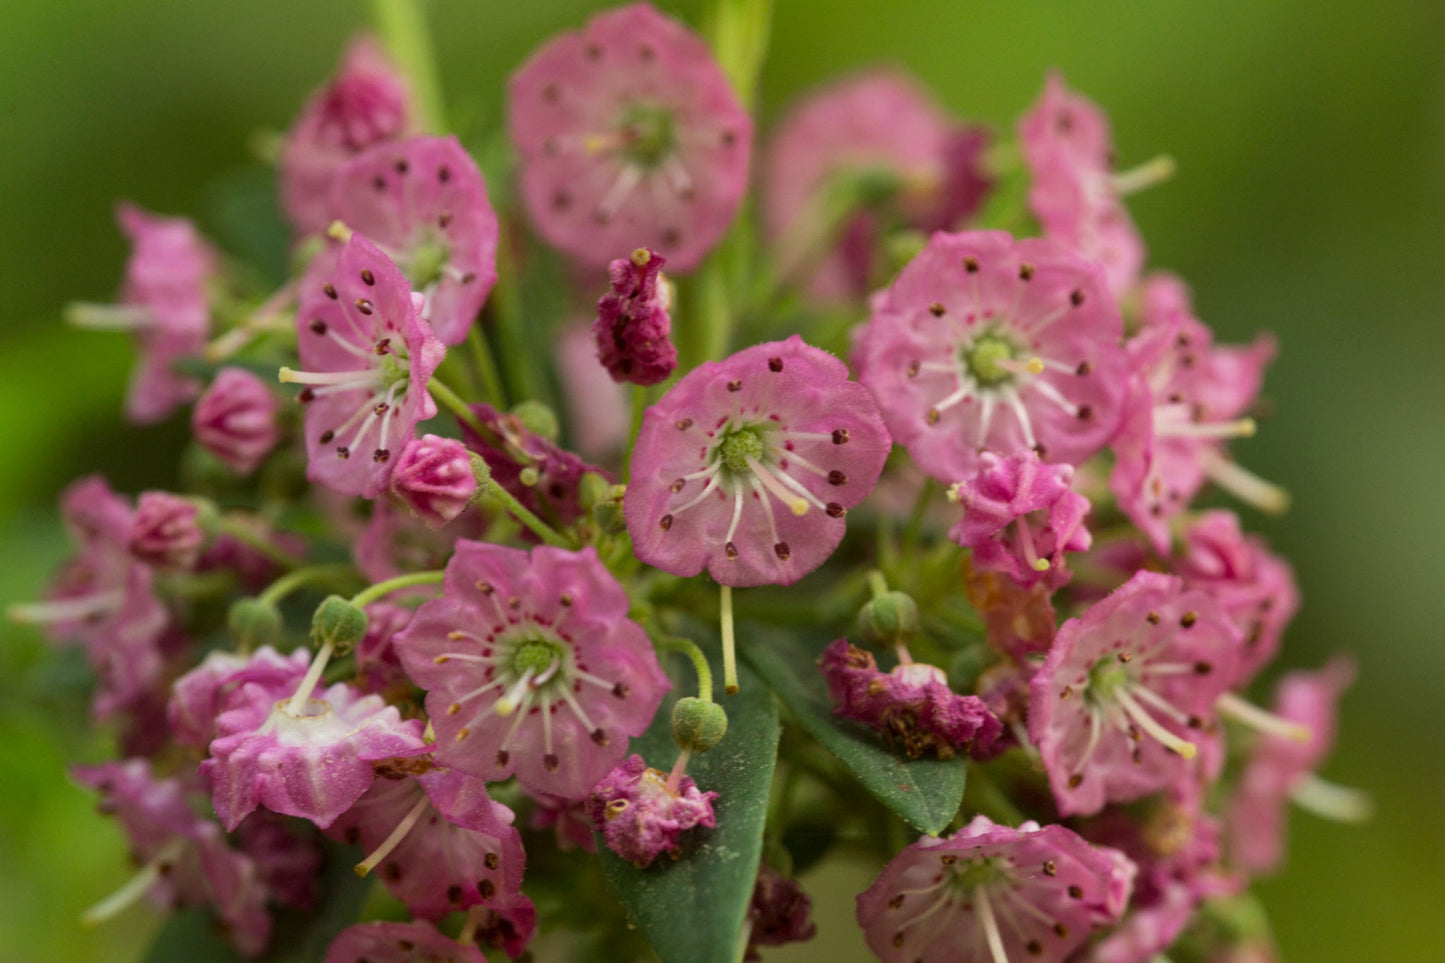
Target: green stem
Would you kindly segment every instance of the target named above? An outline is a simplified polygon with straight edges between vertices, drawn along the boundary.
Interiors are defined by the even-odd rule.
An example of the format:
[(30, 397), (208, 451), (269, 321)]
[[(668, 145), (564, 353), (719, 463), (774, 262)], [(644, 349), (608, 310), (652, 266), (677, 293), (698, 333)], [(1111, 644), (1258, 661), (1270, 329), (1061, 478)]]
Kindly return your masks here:
[(371, 20), (396, 66), (408, 77), (420, 128), (439, 135), (446, 130), (441, 99), (441, 87), (434, 54), (421, 2), (417, 0), (370, 0)]
[(238, 520), (222, 516), (218, 525), (218, 531), (231, 537), (258, 552), (282, 567), (288, 569), (296, 569), (304, 565), (303, 560), (277, 547)]
[(930, 478), (925, 480), (910, 514), (902, 536), (902, 554), (904, 558), (913, 558), (921, 533), (923, 522), (937, 486), (934, 480)]
[(279, 578), (265, 589), (258, 597), (259, 602), (270, 605), (275, 605), (298, 588), (309, 583), (326, 581), (335, 578), (350, 576), (355, 577), (354, 569), (348, 564), (339, 563), (310, 566), (293, 571)]
[(451, 411), (456, 418), (485, 438), (492, 438), (493, 434), (480, 420), (460, 396), (451, 388), (434, 376), (428, 381), (427, 389), (440, 403)]
[(877, 569), (872, 569), (867, 574), (869, 586), (873, 598), (879, 598), (888, 591), (886, 579), (881, 571)]
[(737, 674), (732, 587), (728, 585), (720, 585), (720, 623), (724, 665), (724, 691), (728, 694), (736, 694), (739, 690)]
[(443, 570), (436, 570), (399, 576), (372, 585), (353, 596), (350, 601), (356, 607), (363, 607), (373, 601), (395, 590), (414, 586), (436, 584), (442, 582), (445, 574)]
[(709, 702), (713, 701), (713, 678), (710, 666), (702, 650), (691, 640), (683, 637), (668, 635), (660, 635), (655, 638), (656, 645), (664, 651), (680, 653), (688, 657), (692, 662), (698, 677), (699, 698)]
[(488, 403), (500, 411), (507, 407), (507, 398), (499, 370), (490, 345), (480, 326), (474, 324), (469, 333), (468, 339), (479, 378)]
[(490, 498), (535, 534), (545, 543), (551, 546), (570, 549), (575, 547), (571, 541), (559, 533), (518, 501), (513, 495), (493, 480), (489, 478), (478, 495), (483, 498)]

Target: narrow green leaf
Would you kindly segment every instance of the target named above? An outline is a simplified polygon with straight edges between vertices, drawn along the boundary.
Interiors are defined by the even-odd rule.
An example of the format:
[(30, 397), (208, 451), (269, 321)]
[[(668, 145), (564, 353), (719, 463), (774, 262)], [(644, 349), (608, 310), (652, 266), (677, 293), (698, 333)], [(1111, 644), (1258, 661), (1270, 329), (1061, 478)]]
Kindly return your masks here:
[(860, 724), (835, 717), (826, 684), (815, 663), (828, 642), (772, 631), (751, 629), (739, 632), (743, 658), (773, 688), (780, 700), (794, 712), (805, 729), (856, 776), (866, 789), (898, 815), (923, 832), (936, 835), (945, 829), (959, 809), (965, 788), (966, 766), (964, 760), (908, 759), (882, 745), (877, 733)]
[[(741, 666), (740, 694), (722, 697), (730, 718), (727, 735), (715, 748), (690, 760), (687, 770), (702, 790), (716, 790), (721, 796), (715, 803), (717, 829), (688, 831), (678, 860), (663, 857), (642, 870), (614, 856), (598, 838), (603, 868), (631, 918), (648, 939), (662, 963), (734, 963), (742, 957), (741, 934), (761, 855), (763, 832), (780, 731), (776, 705), (769, 689), (758, 677)], [(671, 697), (659, 711), (652, 727), (630, 745), (655, 768), (668, 771), (679, 752), (670, 736)], [(696, 690), (690, 677), (672, 695), (689, 695)], [(720, 675), (720, 665), (714, 663), (713, 672)]]

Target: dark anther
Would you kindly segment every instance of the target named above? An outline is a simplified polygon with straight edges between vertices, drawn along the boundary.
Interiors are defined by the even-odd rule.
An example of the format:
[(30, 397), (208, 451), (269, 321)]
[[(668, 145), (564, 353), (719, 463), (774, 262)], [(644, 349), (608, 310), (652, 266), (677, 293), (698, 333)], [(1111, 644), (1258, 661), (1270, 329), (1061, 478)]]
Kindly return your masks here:
[(1019, 276), (1021, 280), (1028, 281), (1033, 277), (1035, 270), (1034, 265), (1027, 263), (1021, 263), (1019, 269)]
[(768, 362), (769, 370), (773, 372), (781, 372), (784, 366), (782, 358), (777, 357), (770, 358)]
[(313, 319), (309, 324), (310, 331), (318, 335), (324, 335), (327, 330), (327, 325), (322, 319)]
[(781, 560), (785, 561), (789, 560), (791, 555), (790, 548), (786, 542), (778, 542), (773, 546), (776, 556)]
[(840, 445), (847, 443), (850, 439), (849, 430), (841, 428), (833, 431), (831, 436), (833, 444)]
[(373, 272), (369, 269), (363, 269), (360, 276), (364, 283), (370, 286), (374, 286), (375, 282), (375, 278)]
[(1185, 628), (1189, 628), (1196, 624), (1198, 617), (1196, 612), (1188, 611), (1181, 615), (1180, 622), (1181, 627)]
[(323, 287), (323, 291), (328, 298), (335, 300), (338, 298), (338, 294), (334, 286), (327, 282)]
[(963, 259), (963, 264), (967, 273), (977, 273), (979, 269), (979, 263), (976, 258), (970, 256)]
[(374, 310), (371, 302), (367, 299), (359, 298), (354, 302), (357, 309), (364, 315), (372, 315)]
[(1072, 305), (1076, 307), (1082, 305), (1085, 299), (1084, 292), (1080, 289), (1074, 289), (1070, 294), (1070, 301)]
[(846, 514), (846, 510), (841, 504), (834, 502), (829, 502), (826, 507), (826, 514), (830, 517), (836, 519), (843, 518)]
[(839, 470), (831, 470), (828, 474), (827, 479), (830, 484), (834, 486), (841, 486), (847, 484), (848, 478), (846, 474)]
[(934, 302), (928, 309), (934, 317), (942, 317), (946, 312), (945, 306), (940, 302)]
[(670, 530), (674, 520), (673, 514), (666, 514), (660, 518), (659, 523), (660, 529), (665, 532)]
[(727, 390), (730, 392), (739, 392), (742, 386), (742, 381), (736, 379), (728, 382), (727, 385)]

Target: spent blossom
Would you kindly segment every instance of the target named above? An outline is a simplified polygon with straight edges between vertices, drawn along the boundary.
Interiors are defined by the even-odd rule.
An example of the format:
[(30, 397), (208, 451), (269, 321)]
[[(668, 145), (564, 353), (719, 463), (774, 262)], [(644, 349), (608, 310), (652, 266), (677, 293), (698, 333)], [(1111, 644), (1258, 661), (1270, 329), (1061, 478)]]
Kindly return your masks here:
[(672, 299), (671, 285), (660, 272), (665, 260), (661, 255), (646, 248), (638, 248), (627, 258), (613, 260), (609, 266), (611, 291), (599, 300), (593, 329), (598, 359), (615, 381), (644, 385), (658, 384), (667, 379), (677, 365), (677, 351), (670, 338), (671, 322), (669, 311)]
[(720, 795), (714, 791), (700, 791), (691, 777), (680, 774), (675, 778), (649, 767), (640, 755), (632, 754), (593, 786), (588, 803), (588, 811), (595, 831), (600, 834), (608, 847), (621, 858), (639, 867), (646, 867), (665, 852), (676, 856), (680, 848), (679, 835), (696, 826), (715, 828), (717, 824), (712, 802)]

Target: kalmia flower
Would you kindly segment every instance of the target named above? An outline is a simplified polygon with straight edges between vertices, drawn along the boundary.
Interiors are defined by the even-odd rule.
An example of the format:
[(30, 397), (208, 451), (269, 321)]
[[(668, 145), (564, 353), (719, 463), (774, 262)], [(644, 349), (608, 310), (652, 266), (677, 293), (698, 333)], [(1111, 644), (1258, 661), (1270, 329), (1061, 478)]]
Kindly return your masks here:
[(1088, 499), (1070, 489), (1073, 467), (1044, 463), (1030, 450), (1004, 457), (988, 452), (980, 453), (978, 474), (954, 486), (949, 495), (957, 500), (965, 514), (950, 530), (949, 537), (959, 544), (973, 549), (972, 564), (976, 569), (1002, 572), (1024, 587), (1042, 583), (1055, 590), (1071, 578), (1064, 559), (1064, 551), (1084, 551), (1091, 545), (1091, 537), (1083, 522), (1090, 506)]
[(488, 465), (492, 480), (545, 520), (565, 527), (584, 515), (579, 498), (581, 477), (588, 472), (606, 473), (545, 437), (527, 428), (516, 415), (499, 412), (487, 404), (474, 404), (469, 407), (474, 416), (491, 434), (491, 438), (480, 435), (467, 423), (461, 422), (462, 435), (469, 449), (479, 454)]
[(303, 370), (281, 369), (282, 380), (305, 385), (298, 397), (306, 406), (304, 429), (310, 479), (342, 493), (375, 499), (389, 483), (393, 458), (411, 437), (416, 423), (436, 414), (436, 405), (427, 390), (427, 383), (446, 352), (419, 315), (407, 281), (381, 251), (360, 235), (354, 235), (336, 252), (326, 252), (316, 258), (304, 279), (298, 307), (298, 349)]
[(649, 768), (641, 756), (633, 754), (605, 776), (593, 787), (587, 808), (594, 828), (601, 835), (607, 846), (621, 858), (639, 867), (646, 867), (665, 852), (676, 856), (680, 850), (679, 836), (683, 831), (697, 826), (716, 828), (716, 818), (711, 803), (719, 794), (713, 791), (701, 792), (691, 777), (679, 773), (675, 779), (658, 770)]
[(748, 912), (749, 929), (748, 946), (744, 959), (748, 961), (757, 961), (763, 959), (755, 948), (759, 946), (776, 946), (811, 940), (816, 934), (816, 926), (811, 917), (812, 900), (796, 881), (781, 874), (766, 863), (761, 863)]
[(728, 229), (746, 188), (752, 137), (752, 123), (706, 43), (682, 25), (642, 2), (594, 15), (583, 30), (557, 36), (534, 54), (509, 81), (508, 129), (519, 154), (522, 195), (533, 223), (545, 239), (587, 267), (604, 267), (612, 253), (644, 245), (664, 255), (680, 271), (692, 269)]
[(129, 546), (132, 555), (142, 562), (160, 570), (185, 571), (194, 568), (200, 556), (205, 539), (196, 502), (164, 491), (151, 491), (140, 494), (132, 521)]
[(1121, 588), (1060, 627), (1045, 663), (1032, 680), (1029, 733), (1038, 748), (1061, 814), (1097, 813), (1106, 803), (1131, 800), (1164, 789), (1189, 776), (1189, 761), (1203, 748), (1217, 752), (1218, 728), (1213, 709), (1235, 676), (1240, 644), (1238, 632), (1208, 594), (1185, 589), (1178, 578), (1141, 570)]
[(644, 385), (658, 384), (667, 379), (677, 365), (677, 351), (670, 339), (671, 285), (660, 273), (666, 258), (646, 248), (638, 248), (627, 259), (615, 259), (609, 266), (611, 291), (598, 301), (598, 314), (593, 326), (598, 358), (615, 381)]
[(1066, 827), (1025, 822), (1016, 829), (995, 824), (979, 815), (949, 838), (923, 837), (892, 859), (872, 886), (857, 897), (857, 917), (869, 945), (884, 963), (952, 963), (961, 959), (1061, 963), (1087, 940), (1093, 930), (1119, 921), (1128, 900), (1135, 866), (1117, 850), (1092, 846)]
[(994, 572), (977, 570), (972, 564), (968, 564), (965, 573), (965, 591), (970, 604), (983, 617), (986, 642), (998, 653), (1020, 663), (1048, 652), (1057, 627), (1055, 612), (1050, 601), (1051, 592), (1040, 583), (1026, 588)]
[(373, 39), (363, 37), (351, 42), (335, 77), (308, 100), (287, 134), (278, 163), (282, 209), (299, 235), (323, 230), (332, 220), (331, 187), (340, 167), (350, 158), (371, 145), (404, 137), (415, 126), (406, 82), (385, 57)]
[(1044, 239), (1017, 240), (1003, 232), (936, 233), (887, 290), (874, 298), (872, 318), (857, 336), (855, 357), (860, 379), (875, 396), (891, 433), (924, 472), (948, 485), (975, 474), (982, 450), (1007, 455), (1028, 447), (1050, 462), (1078, 464), (1110, 441), (1118, 425), (1126, 395), (1126, 357), (1119, 346), (1123, 321), (1097, 266)]
[[(475, 511), (464, 513), (452, 523), (439, 529), (426, 526), (397, 500), (386, 498), (373, 502), (371, 517), (353, 542), (352, 553), (358, 569), (372, 582), (381, 582), (407, 573), (441, 568), (450, 556), (458, 536), (479, 537), (483, 527), (481, 514)], [(432, 598), (436, 593), (430, 585), (395, 592), (391, 598)]]
[(329, 946), (323, 963), (468, 963), (487, 963), (486, 955), (476, 946), (463, 944), (439, 932), (433, 924), (424, 921), (404, 922), (383, 922), (373, 921), (353, 925), (339, 933)]
[(331, 192), (330, 215), (374, 242), (397, 264), (414, 289), (427, 295), (423, 316), (444, 346), (463, 342), (496, 278), (497, 219), (488, 199), (485, 182), (474, 161), (454, 137), (417, 137), (374, 146), (343, 165), (336, 173)]
[(244, 695), (239, 695), (241, 687), (248, 684), (268, 692), (274, 701), (289, 696), (305, 676), (309, 661), (308, 652), (303, 648), (283, 656), (268, 645), (247, 656), (220, 650), (211, 651), (198, 665), (173, 683), (166, 714), (174, 739), (182, 745), (207, 746), (215, 736), (216, 717), (231, 707), (231, 697), (239, 694), (238, 704), (245, 705), (247, 699), (258, 695), (256, 688)]
[(477, 483), (466, 446), (456, 440), (429, 434), (406, 443), (393, 469), (391, 483), (392, 492), (429, 528), (439, 528), (455, 518), (468, 507), (476, 492)]
[[(226, 709), (216, 719), (216, 737), (210, 745), (210, 757), (201, 764), (201, 771), (211, 784), (216, 812), (229, 831), (259, 805), (277, 813), (310, 819), (323, 830), (356, 802), (373, 783), (373, 761), (422, 753), (430, 748), (422, 739), (423, 724), (418, 720), (402, 720), (397, 709), (374, 695), (363, 695), (345, 683), (336, 683), (312, 698), (277, 698), (271, 686), (244, 682), (228, 701)], [(300, 686), (308, 688), (313, 681), (307, 677)]]
[(637, 558), (678, 576), (694, 576), (705, 568), (716, 581), (728, 586), (791, 584), (821, 565), (843, 539), (846, 511), (860, 503), (875, 486), (890, 448), (889, 435), (867, 390), (848, 379), (844, 363), (794, 336), (786, 341), (761, 344), (692, 370), (646, 413), (632, 454), (631, 477), (623, 505)]
[[(992, 184), (983, 169), (982, 155), (990, 137), (983, 129), (952, 123), (909, 76), (893, 70), (876, 70), (842, 80), (812, 94), (785, 115), (770, 143), (764, 169), (766, 227), (783, 263), (803, 272), (809, 294), (816, 298), (833, 300), (859, 298), (875, 283), (884, 230), (892, 223), (925, 231), (952, 229), (977, 210)], [(851, 211), (831, 249), (817, 250), (828, 229), (827, 220)]]
[(446, 569), (444, 597), (423, 604), (406, 630), (393, 642), (407, 672), (427, 693), (426, 708), (436, 732), (436, 763), (495, 782), (514, 773), (526, 789), (578, 800), (626, 753), (628, 739), (645, 731), (669, 685), (643, 629), (626, 617), (630, 606), (626, 592), (606, 570), (591, 547), (577, 553), (541, 545), (529, 552), (460, 539)]
[(1001, 724), (977, 696), (955, 694), (948, 685), (946, 675), (939, 667), (916, 662), (905, 662), (886, 673), (879, 670), (872, 654), (839, 638), (828, 646), (818, 661), (834, 703), (835, 714), (876, 728), (891, 741), (898, 740), (910, 758), (916, 758), (931, 750), (940, 758), (951, 758), (956, 751), (974, 748), (985, 753), (1001, 732)]
[(193, 407), (191, 425), (196, 441), (238, 475), (247, 475), (254, 471), (277, 444), (279, 434), (276, 424), (279, 407), (276, 397), (257, 376), (242, 368), (227, 367), (220, 370), (211, 384), (202, 394)]

